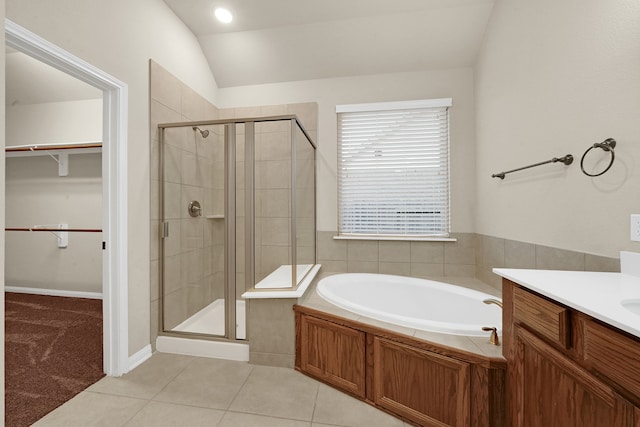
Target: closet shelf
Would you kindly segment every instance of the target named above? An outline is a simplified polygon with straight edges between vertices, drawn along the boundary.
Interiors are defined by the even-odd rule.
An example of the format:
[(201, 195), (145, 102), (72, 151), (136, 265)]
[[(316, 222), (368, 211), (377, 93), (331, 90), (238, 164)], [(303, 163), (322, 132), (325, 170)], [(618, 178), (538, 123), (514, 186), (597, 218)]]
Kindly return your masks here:
[(40, 232), (79, 232), (94, 233), (98, 233), (103, 231), (102, 229), (84, 228), (58, 228), (50, 227), (34, 226), (32, 227), (6, 227), (4, 231), (17, 231)]
[(103, 144), (99, 141), (88, 141), (90, 142), (57, 144), (43, 144), (25, 145), (9, 146), (5, 147), (6, 157), (48, 156), (58, 163), (58, 176), (68, 176), (69, 172), (69, 154), (84, 154), (101, 153)]
[(89, 142), (57, 144), (39, 144), (25, 145), (7, 146), (5, 147), (6, 157), (44, 156), (47, 155), (72, 154), (83, 154), (100, 153), (102, 150), (102, 143), (99, 141), (91, 141)]

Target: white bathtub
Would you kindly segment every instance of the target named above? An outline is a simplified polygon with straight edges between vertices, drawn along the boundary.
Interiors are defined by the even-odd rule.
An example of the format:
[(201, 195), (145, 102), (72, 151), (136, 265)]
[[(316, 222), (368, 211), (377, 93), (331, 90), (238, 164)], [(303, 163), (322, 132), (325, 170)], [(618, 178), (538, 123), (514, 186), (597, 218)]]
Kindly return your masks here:
[(426, 331), (469, 336), (487, 336), (487, 332), (481, 330), (483, 326), (497, 327), (500, 334), (502, 323), (502, 311), (496, 304), (484, 305), (483, 300), (496, 297), (485, 293), (462, 287), (430, 280), (379, 274), (369, 274), (349, 273), (329, 276), (319, 281), (316, 291), (322, 298), (339, 307), (358, 314), (379, 320)]

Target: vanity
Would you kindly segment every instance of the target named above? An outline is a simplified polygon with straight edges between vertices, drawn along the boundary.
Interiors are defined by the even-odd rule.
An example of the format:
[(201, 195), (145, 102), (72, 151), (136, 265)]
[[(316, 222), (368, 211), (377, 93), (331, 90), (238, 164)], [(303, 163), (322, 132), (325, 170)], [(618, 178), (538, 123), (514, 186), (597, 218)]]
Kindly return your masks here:
[(640, 427), (640, 274), (636, 275), (634, 269), (640, 268), (640, 262), (635, 255), (631, 258), (625, 258), (633, 274), (532, 270), (494, 269), (495, 273), (503, 277), (503, 354), (507, 360), (506, 399), (506, 426), (517, 426)]

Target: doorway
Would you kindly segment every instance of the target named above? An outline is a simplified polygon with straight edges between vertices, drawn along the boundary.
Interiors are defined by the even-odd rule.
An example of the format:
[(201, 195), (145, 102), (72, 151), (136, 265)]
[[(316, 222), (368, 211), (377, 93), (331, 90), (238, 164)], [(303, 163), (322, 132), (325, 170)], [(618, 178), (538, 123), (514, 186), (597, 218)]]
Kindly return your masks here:
[(119, 376), (129, 371), (128, 338), (128, 303), (127, 299), (128, 279), (127, 242), (127, 109), (128, 98), (127, 85), (22, 27), (7, 19), (5, 23), (6, 46), (34, 58), (83, 82), (102, 92), (102, 157), (101, 161), (102, 177), (102, 260), (103, 366), (104, 373), (111, 376)]

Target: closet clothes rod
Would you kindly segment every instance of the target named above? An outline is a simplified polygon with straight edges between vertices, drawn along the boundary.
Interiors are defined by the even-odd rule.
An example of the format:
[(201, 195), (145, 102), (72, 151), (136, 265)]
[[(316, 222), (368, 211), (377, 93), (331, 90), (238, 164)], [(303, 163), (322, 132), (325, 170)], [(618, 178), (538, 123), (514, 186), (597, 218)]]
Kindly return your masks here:
[(5, 152), (18, 152), (41, 151), (66, 150), (79, 149), (98, 148), (102, 148), (102, 143), (86, 143), (82, 144), (62, 144), (58, 145), (50, 144), (39, 145), (21, 146), (10, 146), (5, 148)]
[(66, 228), (62, 229), (58, 228), (44, 228), (36, 227), (32, 228), (20, 227), (6, 227), (4, 231), (18, 231), (41, 232), (43, 231), (48, 232), (78, 232), (95, 233), (102, 232), (102, 229), (80, 228)]

